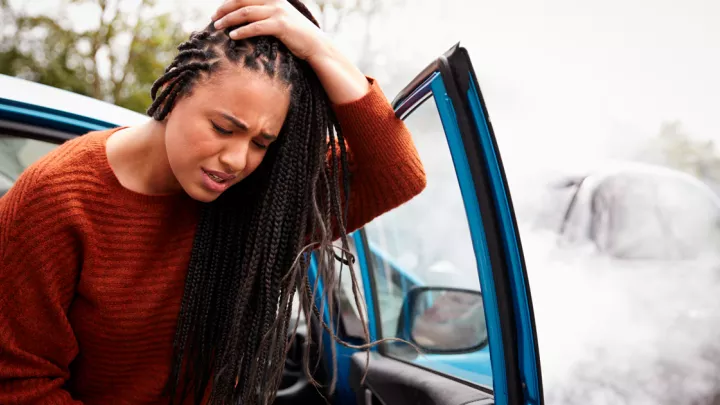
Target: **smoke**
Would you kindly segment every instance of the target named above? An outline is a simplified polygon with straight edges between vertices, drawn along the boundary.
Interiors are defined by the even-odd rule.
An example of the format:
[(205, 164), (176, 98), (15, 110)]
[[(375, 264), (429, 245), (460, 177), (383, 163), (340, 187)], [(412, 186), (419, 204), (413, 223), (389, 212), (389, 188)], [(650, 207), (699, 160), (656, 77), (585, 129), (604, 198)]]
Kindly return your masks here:
[(657, 262), (616, 260), (601, 255), (587, 245), (569, 249), (559, 248), (556, 234), (525, 226), (521, 231), (534, 305), (545, 391), (546, 403), (550, 405), (578, 404), (710, 404), (712, 399), (720, 390), (720, 289), (720, 258), (711, 254), (693, 261)]
[[(547, 405), (584, 404), (658, 404), (689, 405), (712, 404), (720, 389), (720, 259), (711, 255), (688, 261), (618, 260), (597, 252), (592, 245), (561, 245), (554, 227), (539, 227), (538, 217), (549, 224), (561, 219), (567, 192), (550, 198), (544, 195), (550, 181), (594, 165), (601, 167), (610, 159), (628, 160), (659, 131), (662, 122), (680, 119), (692, 135), (705, 139), (717, 137), (716, 109), (720, 95), (717, 51), (717, 2), (706, 0), (683, 2), (641, 0), (635, 1), (576, 2), (560, 0), (491, 3), (465, 0), (454, 2), (412, 2), (408, 13), (390, 22), (402, 35), (389, 35), (384, 31), (380, 43), (394, 56), (388, 66), (413, 66), (389, 91), (389, 96), (432, 59), (458, 40), (469, 50), (497, 137), (521, 231), (537, 325)], [(457, 261), (459, 254), (447, 254), (462, 236), (449, 236), (444, 245), (425, 244), (414, 252), (438, 250)], [(416, 136), (422, 126), (410, 126)], [(406, 233), (404, 239), (416, 237), (414, 232)], [(425, 162), (430, 173), (434, 162)], [(438, 21), (453, 22), (439, 26)]]
[[(648, 136), (598, 129), (575, 136), (584, 124), (576, 118), (566, 120), (567, 127), (547, 126), (557, 131), (530, 130), (539, 120), (512, 120), (501, 111), (494, 123), (519, 224), (537, 325), (545, 395), (547, 405), (589, 404), (594, 405), (651, 404), (695, 405), (711, 404), (720, 391), (720, 255), (716, 245), (699, 257), (688, 260), (648, 259), (622, 260), (597, 250), (593, 243), (566, 243), (557, 232), (573, 190), (555, 186), (594, 170), (605, 171), (630, 158)], [(408, 229), (399, 229), (393, 251), (411, 252), (415, 261), (403, 265), (431, 285), (466, 286), (476, 279), (466, 223), (461, 221), (462, 203), (451, 161), (433, 103), (429, 100), (407, 120), (428, 173), (428, 190), (400, 209), (382, 216), (392, 229), (403, 223)], [(640, 244), (636, 241), (661, 240), (647, 237), (669, 229), (686, 232), (669, 239), (685, 243), (698, 235), (696, 225), (709, 224), (707, 198), (693, 194), (688, 181), (668, 181), (662, 170), (648, 170), (651, 176), (658, 172), (659, 179), (643, 187), (633, 187), (632, 194), (615, 182), (602, 190), (614, 203), (607, 210), (625, 210), (618, 217), (631, 218), (622, 229), (621, 250), (642, 246), (637, 252), (657, 252), (656, 243)], [(441, 258), (451, 260), (458, 272), (433, 276), (431, 264)], [(647, 207), (662, 209), (663, 216), (648, 215)], [(582, 202), (587, 211), (593, 200), (590, 196)]]

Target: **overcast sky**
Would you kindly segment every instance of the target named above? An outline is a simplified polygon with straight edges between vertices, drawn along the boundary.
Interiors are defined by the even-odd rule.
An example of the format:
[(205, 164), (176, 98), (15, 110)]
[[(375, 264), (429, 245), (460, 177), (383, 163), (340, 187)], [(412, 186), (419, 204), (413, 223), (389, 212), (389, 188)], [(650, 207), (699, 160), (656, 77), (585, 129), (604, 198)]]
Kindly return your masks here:
[[(394, 52), (428, 59), (457, 40), (468, 47), (483, 89), (501, 146), (522, 158), (531, 158), (540, 151), (551, 156), (564, 153), (566, 144), (583, 158), (588, 154), (618, 156), (628, 140), (655, 135), (663, 121), (679, 120), (693, 136), (720, 140), (720, 5), (717, 0), (605, 0), (601, 2), (563, 0), (471, 1), (426, 2), (427, 10), (415, 10), (424, 27), (410, 27), (412, 18), (396, 18), (403, 25), (405, 47), (396, 42)], [(438, 29), (428, 29), (434, 23)]]
[[(566, 0), (406, 0), (403, 7), (390, 9), (377, 20), (373, 44), (385, 57), (387, 72), (396, 71), (398, 65), (413, 66), (419, 71), (436, 56), (458, 41), (469, 49), (505, 157), (515, 165), (528, 159), (535, 161), (586, 160), (590, 158), (623, 157), (634, 141), (655, 135), (664, 121), (679, 120), (693, 137), (720, 140), (720, 0), (618, 0), (588, 1)], [(162, 7), (214, 11), (218, 1), (158, 0)], [(379, 78), (391, 99), (409, 77), (392, 81), (380, 71)], [(349, 53), (358, 48), (356, 39), (348, 32), (338, 40)], [(61, 3), (57, 0), (34, 0), (28, 7), (46, 10)], [(92, 12), (79, 10), (75, 16), (79, 22), (90, 21)]]

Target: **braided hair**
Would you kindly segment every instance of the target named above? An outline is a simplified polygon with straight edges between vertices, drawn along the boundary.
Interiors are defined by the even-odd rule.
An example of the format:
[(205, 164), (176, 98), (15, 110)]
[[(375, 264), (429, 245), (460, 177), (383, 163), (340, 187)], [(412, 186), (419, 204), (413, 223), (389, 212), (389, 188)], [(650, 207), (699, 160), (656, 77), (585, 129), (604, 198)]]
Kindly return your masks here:
[[(164, 120), (178, 99), (189, 94), (199, 80), (223, 69), (240, 67), (264, 74), (287, 85), (291, 96), (288, 114), (278, 138), (269, 148), (260, 166), (244, 180), (227, 190), (214, 201), (203, 205), (193, 245), (176, 331), (170, 377), (167, 386), (171, 404), (184, 401), (189, 393), (198, 405), (206, 396), (211, 404), (267, 404), (273, 401), (282, 376), (283, 366), (288, 348), (287, 331), (292, 311), (292, 300), (297, 291), (307, 321), (318, 319), (335, 340), (340, 342), (332, 326), (324, 323), (315, 300), (318, 287), (310, 285), (307, 270), (311, 251), (316, 251), (318, 278), (325, 286), (320, 307), (334, 308), (332, 291), (336, 284), (334, 262), (336, 254), (332, 240), (339, 237), (341, 254), (349, 252), (345, 227), (349, 189), (347, 153), (344, 140), (326, 94), (311, 67), (296, 57), (276, 38), (266, 36), (234, 41), (228, 35), (236, 26), (218, 32), (211, 24), (178, 47), (178, 55), (152, 87), (151, 94), (153, 101), (147, 112), (156, 120)], [(317, 26), (316, 21), (299, 0), (289, 1)], [(359, 306), (357, 281), (351, 269), (355, 302)], [(304, 370), (309, 374), (308, 355)], [(331, 391), (336, 380), (333, 372)], [(363, 322), (367, 340), (367, 325)]]

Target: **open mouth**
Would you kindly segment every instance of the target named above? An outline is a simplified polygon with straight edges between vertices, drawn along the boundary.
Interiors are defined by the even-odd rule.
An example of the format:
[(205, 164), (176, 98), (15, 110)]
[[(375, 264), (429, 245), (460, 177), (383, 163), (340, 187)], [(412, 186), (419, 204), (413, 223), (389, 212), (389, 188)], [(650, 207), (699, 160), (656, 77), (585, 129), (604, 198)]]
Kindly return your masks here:
[(213, 180), (219, 183), (222, 183), (226, 181), (226, 180), (219, 177), (211, 173), (206, 172), (207, 175)]
[(222, 193), (233, 184), (237, 176), (232, 174), (229, 174), (225, 172), (210, 170), (204, 169), (206, 168), (201, 168), (204, 175), (202, 182), (205, 188), (206, 189), (214, 193)]
[(214, 171), (207, 170), (203, 168), (203, 172), (207, 175), (209, 179), (217, 183), (224, 183), (235, 178), (235, 176), (227, 174)]

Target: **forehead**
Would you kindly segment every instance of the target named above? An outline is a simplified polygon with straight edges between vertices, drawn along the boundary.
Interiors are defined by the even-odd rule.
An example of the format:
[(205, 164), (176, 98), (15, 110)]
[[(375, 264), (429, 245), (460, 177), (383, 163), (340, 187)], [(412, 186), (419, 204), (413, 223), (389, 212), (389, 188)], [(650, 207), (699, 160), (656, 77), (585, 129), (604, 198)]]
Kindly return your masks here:
[(195, 104), (199, 104), (204, 111), (222, 110), (246, 120), (261, 120), (268, 124), (282, 125), (287, 114), (290, 101), (290, 88), (279, 80), (271, 78), (265, 73), (252, 71), (245, 68), (236, 68), (219, 71), (198, 82), (192, 91), (191, 97)]

